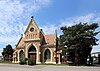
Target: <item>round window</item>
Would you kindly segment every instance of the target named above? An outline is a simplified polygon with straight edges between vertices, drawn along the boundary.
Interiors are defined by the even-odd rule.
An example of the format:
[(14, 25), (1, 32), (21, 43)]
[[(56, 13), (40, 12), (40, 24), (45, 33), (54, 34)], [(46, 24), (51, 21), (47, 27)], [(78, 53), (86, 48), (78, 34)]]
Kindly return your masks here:
[(30, 31), (33, 32), (34, 30), (34, 28), (31, 28)]

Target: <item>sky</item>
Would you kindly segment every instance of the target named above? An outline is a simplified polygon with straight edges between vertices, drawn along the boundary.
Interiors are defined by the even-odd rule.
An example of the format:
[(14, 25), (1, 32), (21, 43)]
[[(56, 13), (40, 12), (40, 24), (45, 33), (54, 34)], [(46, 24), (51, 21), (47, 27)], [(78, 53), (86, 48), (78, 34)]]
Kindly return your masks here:
[[(22, 33), (23, 35), (29, 23), (32, 15), (33, 16), (34, 16), (35, 21), (39, 27), (43, 29), (45, 34), (53, 34), (56, 29), (59, 35), (62, 34), (60, 27), (65, 26), (71, 26), (77, 24), (79, 24), (81, 21), (82, 23), (87, 22), (89, 24), (91, 24), (95, 22), (97, 22), (99, 25), (100, 26), (100, 0), (0, 0), (0, 54), (2, 51), (4, 47), (5, 49), (6, 45), (11, 44), (14, 49), (18, 41), (21, 36)], [(98, 41), (99, 45), (94, 47), (92, 52), (96, 52), (100, 51), (100, 41)], [(98, 33), (97, 38), (100, 39), (100, 34), (99, 35)], [(95, 31), (100, 31), (100, 27), (99, 28)]]

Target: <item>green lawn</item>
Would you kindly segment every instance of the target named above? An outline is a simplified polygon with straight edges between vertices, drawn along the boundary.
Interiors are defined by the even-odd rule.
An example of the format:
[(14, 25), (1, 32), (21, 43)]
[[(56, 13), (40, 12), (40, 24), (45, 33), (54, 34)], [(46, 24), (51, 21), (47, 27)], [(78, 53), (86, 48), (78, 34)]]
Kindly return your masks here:
[(0, 62), (0, 64), (18, 64), (20, 63), (16, 63), (8, 62)]
[[(65, 64), (54, 64), (50, 63), (48, 64), (37, 64), (40, 65), (50, 65), (61, 66), (69, 66)], [(16, 63), (8, 62), (0, 62), (0, 64), (18, 64), (20, 63)]]
[(66, 64), (55, 64), (49, 63), (51, 64), (38, 64), (41, 65), (50, 65), (61, 66), (69, 66)]

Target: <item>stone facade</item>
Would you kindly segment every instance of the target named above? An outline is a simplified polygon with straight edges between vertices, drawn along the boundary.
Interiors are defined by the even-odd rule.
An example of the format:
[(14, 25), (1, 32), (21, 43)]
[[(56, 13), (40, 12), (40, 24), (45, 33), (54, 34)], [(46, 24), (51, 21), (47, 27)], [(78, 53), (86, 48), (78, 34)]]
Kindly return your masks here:
[(61, 51), (57, 51), (55, 54), (56, 46), (56, 32), (55, 34), (51, 34), (45, 35), (42, 29), (39, 29), (39, 28), (33, 18), (32, 16), (30, 23), (28, 24), (30, 25), (28, 25), (26, 30), (24, 34), (25, 36), (22, 35), (15, 48), (15, 50), (13, 54), (13, 62), (16, 63), (17, 63), (26, 58), (30, 58), (31, 59), (36, 60), (36, 64), (47, 63), (53, 63), (55, 64), (56, 63), (55, 56), (57, 59), (57, 63), (61, 64), (60, 63), (60, 57)]

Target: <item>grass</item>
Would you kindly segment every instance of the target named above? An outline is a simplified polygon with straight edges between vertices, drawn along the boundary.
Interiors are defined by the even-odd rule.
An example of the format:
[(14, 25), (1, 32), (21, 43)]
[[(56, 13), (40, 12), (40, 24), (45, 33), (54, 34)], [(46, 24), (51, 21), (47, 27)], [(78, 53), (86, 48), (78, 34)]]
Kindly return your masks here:
[[(72, 66), (74, 65), (62, 64), (57, 64), (49, 63), (47, 64), (35, 64), (38, 65), (47, 65), (50, 66), (48, 65), (60, 66)], [(0, 64), (18, 64), (20, 63), (16, 63), (8, 62), (0, 62)]]
[(54, 64), (51, 63), (47, 64), (37, 64), (40, 65), (49, 65), (60, 66), (69, 66), (66, 64)]
[(0, 62), (0, 64), (18, 64), (20, 63), (16, 63), (8, 62)]

